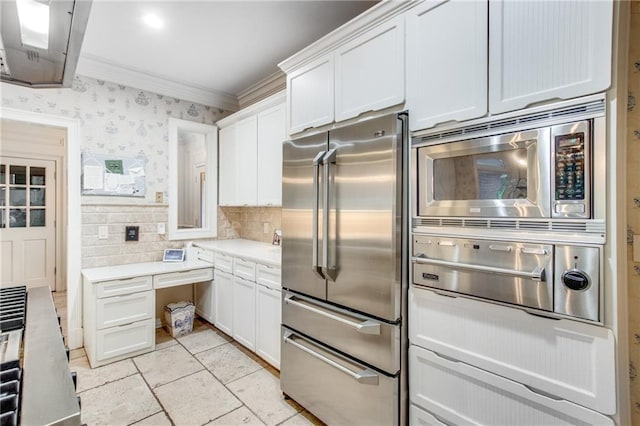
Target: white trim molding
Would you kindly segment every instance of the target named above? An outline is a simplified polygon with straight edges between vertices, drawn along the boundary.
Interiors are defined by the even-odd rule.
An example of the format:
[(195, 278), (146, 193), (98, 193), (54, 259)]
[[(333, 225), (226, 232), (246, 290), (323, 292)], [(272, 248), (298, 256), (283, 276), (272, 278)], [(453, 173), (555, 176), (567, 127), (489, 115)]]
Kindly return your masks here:
[(238, 94), (238, 98), (240, 109), (243, 109), (278, 92), (283, 91), (286, 87), (286, 75), (280, 70), (252, 85)]
[(195, 86), (188, 85), (137, 70), (119, 66), (92, 55), (81, 54), (76, 71), (77, 74), (124, 85), (201, 104), (236, 112), (239, 108), (238, 98), (233, 95)]

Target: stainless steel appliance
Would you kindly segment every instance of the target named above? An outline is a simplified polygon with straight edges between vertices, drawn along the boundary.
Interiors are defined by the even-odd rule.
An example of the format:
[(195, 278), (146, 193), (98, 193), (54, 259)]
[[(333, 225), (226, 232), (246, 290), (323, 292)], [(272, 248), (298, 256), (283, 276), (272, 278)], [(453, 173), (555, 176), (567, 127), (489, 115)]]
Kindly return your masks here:
[(604, 219), (604, 187), (600, 185), (605, 179), (605, 137), (604, 98), (582, 104), (562, 105), (550, 111), (531, 113), (481, 125), (474, 125), (448, 132), (413, 137), (416, 179), (414, 189), (415, 217), (516, 218), (574, 219), (581, 222)]
[(585, 246), (523, 242), (474, 238), (454, 238), (443, 236), (413, 235), (413, 284), (438, 290), (445, 290), (452, 295), (460, 294), (518, 306), (545, 314), (581, 319), (597, 323), (601, 322), (601, 298), (602, 249), (599, 245)]
[(283, 151), (282, 278), (283, 291), (282, 314), (281, 388), (283, 392), (328, 424), (372, 425), (406, 424), (406, 328), (405, 319), (408, 276), (407, 232), (407, 162), (407, 113), (368, 117), (351, 125), (285, 142)]
[(80, 400), (75, 391), (75, 374), (69, 371), (69, 352), (65, 348), (60, 327), (60, 317), (56, 315), (51, 292), (48, 286), (30, 288), (28, 292), (25, 286), (0, 288), (0, 425), (52, 425), (56, 424), (73, 425), (81, 425)]

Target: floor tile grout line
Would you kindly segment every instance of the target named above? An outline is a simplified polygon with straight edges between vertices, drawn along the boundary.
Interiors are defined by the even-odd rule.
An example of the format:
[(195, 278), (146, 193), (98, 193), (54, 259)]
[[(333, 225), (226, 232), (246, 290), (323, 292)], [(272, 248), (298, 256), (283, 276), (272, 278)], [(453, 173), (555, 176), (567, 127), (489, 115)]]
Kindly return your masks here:
[[(153, 390), (153, 389), (150, 385), (146, 379), (138, 366), (135, 362), (135, 357), (131, 359), (131, 360), (134, 365), (135, 369), (137, 370), (146, 386), (147, 386), (149, 390), (161, 408), (167, 418), (170, 422), (172, 426), (176, 426), (175, 423), (169, 414), (165, 407), (160, 400)], [(139, 420), (140, 421), (143, 419)]]

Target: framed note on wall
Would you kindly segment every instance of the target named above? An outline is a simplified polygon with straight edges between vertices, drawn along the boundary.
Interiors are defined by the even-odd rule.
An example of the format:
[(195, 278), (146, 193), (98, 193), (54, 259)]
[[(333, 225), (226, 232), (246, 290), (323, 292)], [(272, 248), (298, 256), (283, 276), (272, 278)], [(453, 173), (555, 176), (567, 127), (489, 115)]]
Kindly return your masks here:
[(121, 157), (106, 154), (86, 153), (82, 153), (82, 195), (98, 195), (144, 197), (146, 193), (146, 187), (145, 168), (146, 158), (142, 157), (133, 158)]

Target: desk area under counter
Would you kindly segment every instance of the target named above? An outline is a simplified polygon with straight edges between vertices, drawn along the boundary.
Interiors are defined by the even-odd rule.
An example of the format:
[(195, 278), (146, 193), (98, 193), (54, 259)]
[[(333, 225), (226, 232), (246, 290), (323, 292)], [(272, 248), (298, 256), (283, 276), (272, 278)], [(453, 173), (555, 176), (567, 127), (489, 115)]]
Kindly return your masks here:
[(172, 287), (199, 283), (203, 286), (210, 286), (214, 275), (213, 266), (210, 262), (194, 259), (181, 262), (152, 262), (83, 269), (83, 300), (84, 312), (83, 316), (84, 344), (91, 366), (95, 367), (154, 350), (157, 312), (156, 301), (156, 290)]

